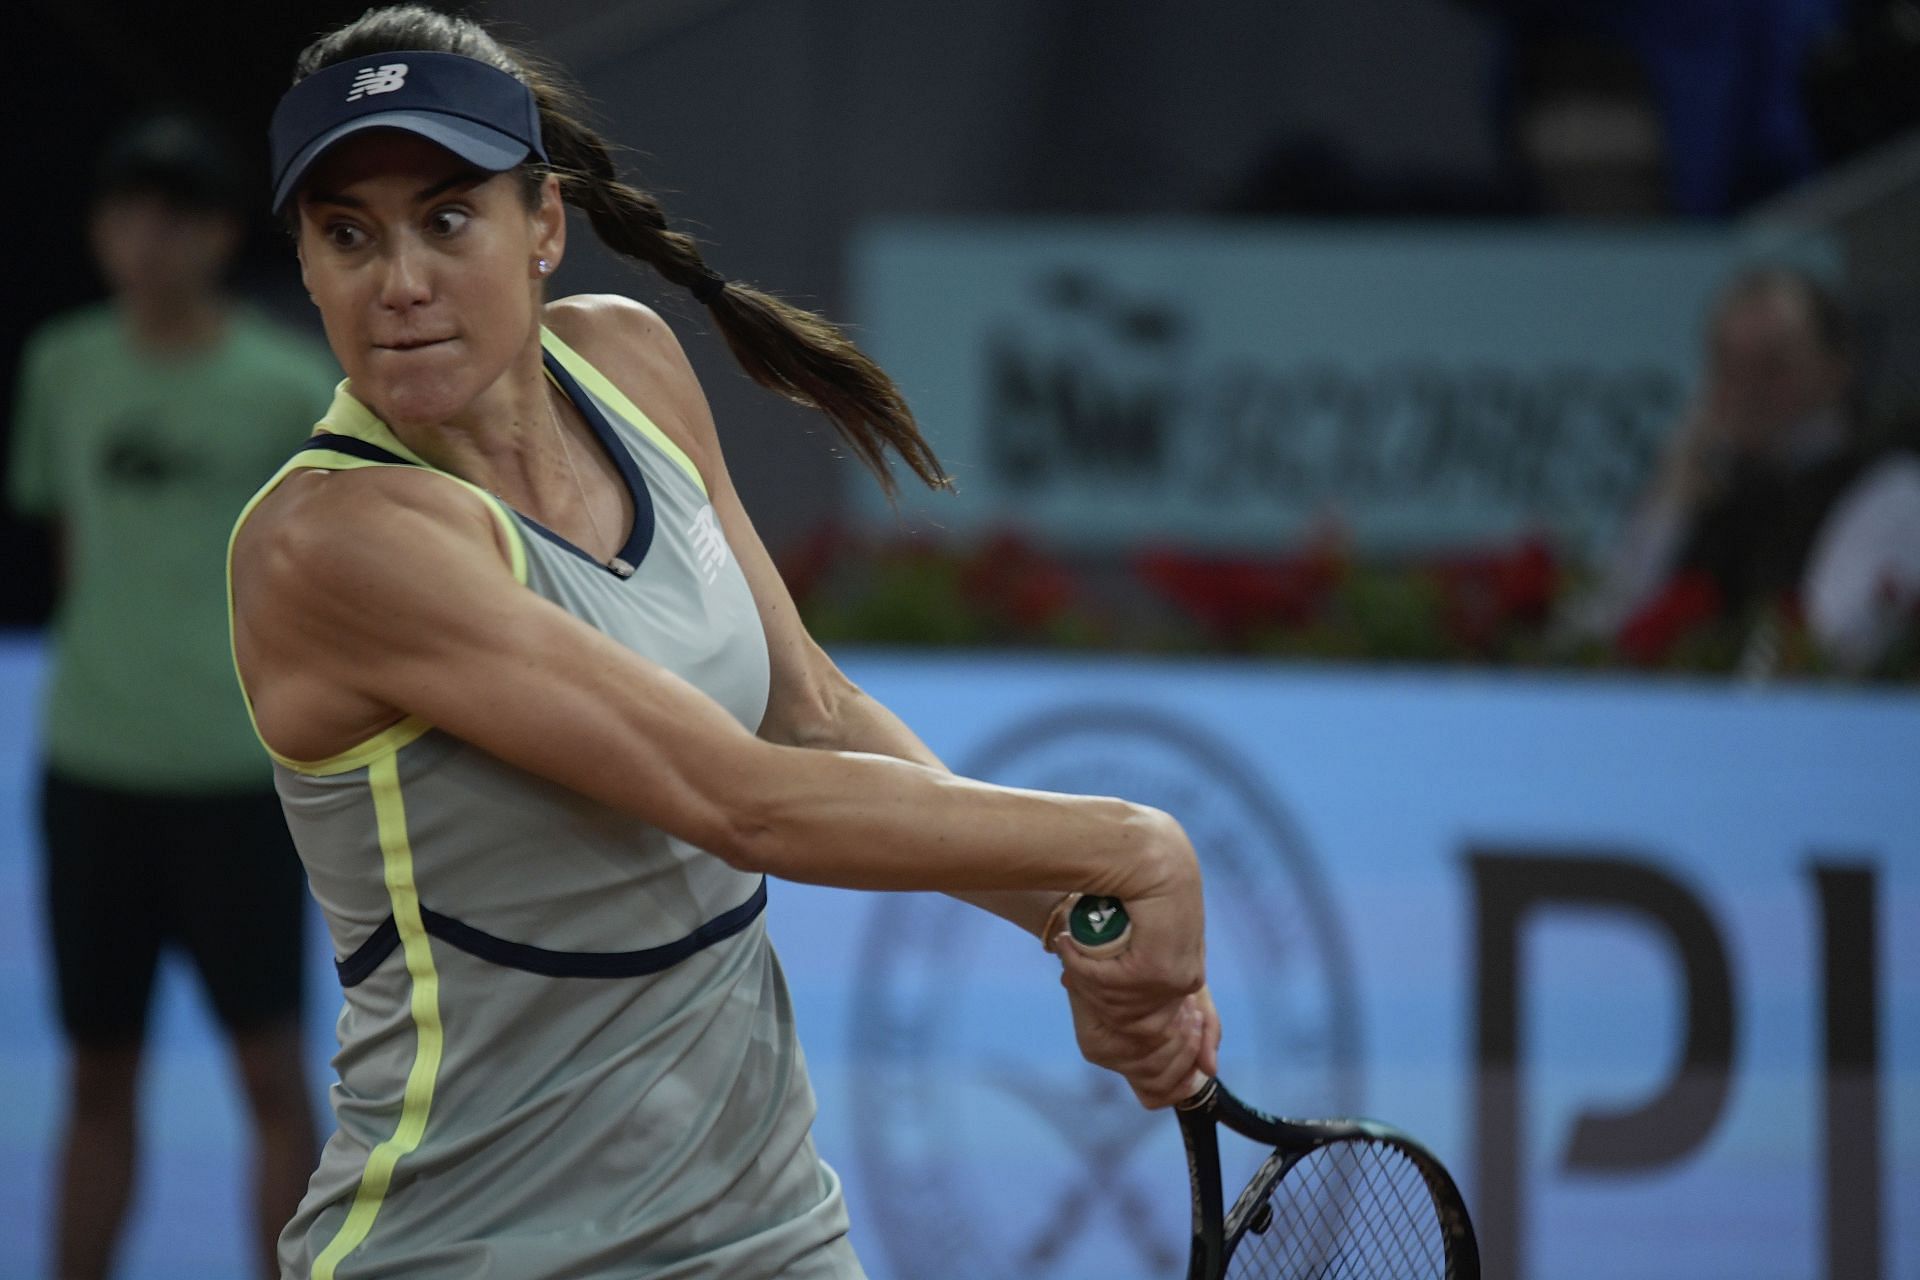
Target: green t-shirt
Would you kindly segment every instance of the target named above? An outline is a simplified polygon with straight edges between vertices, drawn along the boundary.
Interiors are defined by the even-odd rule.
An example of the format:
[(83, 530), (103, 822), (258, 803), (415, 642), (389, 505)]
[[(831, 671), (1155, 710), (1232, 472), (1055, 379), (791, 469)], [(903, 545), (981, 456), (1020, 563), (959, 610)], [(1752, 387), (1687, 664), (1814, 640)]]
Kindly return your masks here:
[(46, 705), (46, 750), (50, 763), (63, 773), (95, 784), (164, 793), (219, 793), (270, 786), (268, 761), (252, 734), (231, 667), (224, 580), (225, 544), (238, 512), (324, 414), (338, 371), (323, 350), (241, 309), (231, 312), (218, 345), (178, 359), (137, 351), (112, 307), (100, 304), (52, 320), (32, 336), (23, 355), (12, 434), (9, 495), (18, 512), (56, 521), (62, 530), (65, 574), (53, 628), (53, 660)]

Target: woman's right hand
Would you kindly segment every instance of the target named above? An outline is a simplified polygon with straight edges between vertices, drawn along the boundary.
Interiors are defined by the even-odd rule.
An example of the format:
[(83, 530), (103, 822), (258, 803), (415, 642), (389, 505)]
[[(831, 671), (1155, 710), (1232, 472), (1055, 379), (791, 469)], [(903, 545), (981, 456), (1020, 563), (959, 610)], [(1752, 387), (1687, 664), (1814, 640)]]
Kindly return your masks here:
[(1204, 988), (1206, 977), (1202, 885), (1197, 859), (1184, 830), (1169, 815), (1147, 809), (1150, 837), (1139, 863), (1115, 894), (1124, 903), (1132, 924), (1127, 947), (1114, 955), (1088, 956), (1064, 933), (1047, 940), (1064, 965), (1063, 983), (1092, 1014), (1109, 1027), (1131, 1027)]

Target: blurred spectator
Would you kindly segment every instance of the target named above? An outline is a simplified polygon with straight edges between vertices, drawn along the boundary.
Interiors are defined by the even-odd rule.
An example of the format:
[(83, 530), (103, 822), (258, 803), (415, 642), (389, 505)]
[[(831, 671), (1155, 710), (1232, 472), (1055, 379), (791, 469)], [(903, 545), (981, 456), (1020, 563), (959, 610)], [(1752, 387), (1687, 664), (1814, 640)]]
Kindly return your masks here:
[(1859, 672), (1873, 667), (1914, 623), (1920, 600), (1920, 460), (1909, 454), (1885, 457), (1848, 490), (1824, 524), (1814, 546), (1804, 586), (1804, 609), (1807, 626), (1828, 659), (1844, 670)]
[(1840, 299), (1818, 282), (1798, 272), (1768, 268), (1744, 273), (1723, 292), (1710, 315), (1703, 387), (1692, 415), (1678, 428), (1649, 493), (1608, 563), (1600, 590), (1580, 604), (1570, 622), (1576, 632), (1617, 636), (1630, 658), (1653, 663), (1687, 629), (1710, 621), (1750, 622), (1810, 606), (1806, 619), (1834, 659), (1853, 667), (1871, 663), (1909, 577), (1911, 522), (1920, 512), (1920, 490), (1905, 459), (1874, 460), (1861, 444), (1850, 401), (1855, 369), (1851, 331)]
[(1840, 162), (1920, 126), (1920, 0), (1853, 0), (1850, 20), (1818, 47), (1808, 71), (1806, 90), (1810, 114), (1823, 158), (1830, 164)]
[(1662, 117), (1672, 209), (1689, 216), (1724, 216), (1807, 176), (1815, 168), (1815, 150), (1801, 86), (1812, 52), (1844, 17), (1848, 0), (1460, 0), (1508, 21), (1519, 52), (1544, 39), (1590, 40), (1630, 50), (1644, 71)]
[(1666, 131), (1651, 85), (1638, 59), (1629, 48), (1602, 40), (1562, 38), (1523, 41), (1514, 52), (1507, 149), (1519, 171), (1514, 180), (1518, 199), (1527, 211), (1562, 217), (1618, 219), (1663, 216), (1672, 210)]
[(330, 360), (232, 303), (221, 284), (241, 232), (233, 162), (215, 133), (186, 117), (159, 114), (132, 125), (103, 154), (89, 220), (90, 241), (111, 299), (47, 322), (24, 351), (12, 432), (10, 499), (24, 515), (53, 522), (62, 562), (45, 717), (42, 807), (47, 905), (61, 1020), (71, 1050), (57, 1192), (56, 1274), (68, 1280), (108, 1276), (134, 1181), (137, 1074), (157, 958), (175, 946), (192, 958), (233, 1047), (256, 1137), (254, 1266), (272, 1275), (274, 1240), (302, 1194), (317, 1153), (299, 1033), (304, 887), (260, 746), (253, 738), (229, 660), (222, 551), (239, 508), (318, 419), (335, 376)]
[(1532, 212), (1520, 203), (1519, 193), (1505, 184), (1452, 175), (1442, 171), (1404, 171), (1382, 178), (1363, 174), (1349, 155), (1328, 137), (1310, 134), (1281, 134), (1264, 148), (1214, 207), (1223, 214), (1314, 218), (1492, 218)]
[(1545, 215), (1586, 218), (1655, 217), (1672, 209), (1665, 125), (1653, 86), (1633, 49), (1598, 37), (1546, 36), (1518, 41), (1511, 52), (1502, 144), (1506, 159), (1503, 171), (1484, 180), (1408, 171), (1384, 179), (1365, 177), (1331, 139), (1308, 135), (1283, 135), (1265, 150), (1222, 204), (1222, 212), (1313, 217), (1493, 217)]

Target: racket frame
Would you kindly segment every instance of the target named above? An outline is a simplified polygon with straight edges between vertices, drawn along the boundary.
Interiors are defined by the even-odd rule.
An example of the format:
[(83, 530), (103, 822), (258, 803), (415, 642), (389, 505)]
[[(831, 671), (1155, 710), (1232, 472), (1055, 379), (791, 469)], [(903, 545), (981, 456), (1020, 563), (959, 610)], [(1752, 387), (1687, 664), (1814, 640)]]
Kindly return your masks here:
[[(1365, 1119), (1307, 1121), (1282, 1119), (1251, 1108), (1214, 1079), (1175, 1109), (1189, 1166), (1193, 1221), (1188, 1280), (1221, 1280), (1236, 1249), (1269, 1199), (1271, 1191), (1293, 1166), (1317, 1149), (1339, 1141), (1367, 1141), (1388, 1144), (1408, 1158), (1429, 1187), (1441, 1229), (1447, 1280), (1480, 1280), (1478, 1247), (1465, 1203), (1445, 1166), (1421, 1144), (1393, 1127)], [(1217, 1128), (1223, 1125), (1246, 1139), (1275, 1148), (1229, 1208), (1224, 1207)]]
[[(1204, 1087), (1175, 1107), (1191, 1178), (1192, 1238), (1188, 1280), (1223, 1280), (1230, 1258), (1269, 1200), (1271, 1191), (1295, 1164), (1316, 1150), (1339, 1141), (1365, 1141), (1389, 1145), (1409, 1159), (1428, 1186), (1442, 1234), (1446, 1280), (1481, 1280), (1478, 1246), (1465, 1201), (1443, 1163), (1419, 1142), (1391, 1126), (1365, 1119), (1327, 1120), (1284, 1120), (1252, 1108), (1233, 1095), (1217, 1078), (1209, 1078)], [(1071, 937), (1083, 953), (1092, 956), (1118, 955), (1130, 945), (1131, 922), (1123, 902), (1111, 897), (1082, 894), (1073, 900), (1068, 916)], [(1220, 1125), (1274, 1150), (1228, 1209), (1224, 1208), (1217, 1129)]]

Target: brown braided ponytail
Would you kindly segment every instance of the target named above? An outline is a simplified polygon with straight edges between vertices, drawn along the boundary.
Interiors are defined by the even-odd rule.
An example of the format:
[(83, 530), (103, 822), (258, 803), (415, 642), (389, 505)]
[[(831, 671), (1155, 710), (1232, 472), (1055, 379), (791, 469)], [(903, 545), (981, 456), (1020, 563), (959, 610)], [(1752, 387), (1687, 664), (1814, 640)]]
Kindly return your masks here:
[[(443, 52), (474, 58), (514, 75), (530, 88), (539, 109), (545, 145), (564, 200), (586, 214), (600, 240), (616, 252), (647, 264), (670, 283), (688, 290), (707, 307), (738, 363), (755, 382), (798, 404), (824, 412), (890, 495), (896, 488), (885, 457), (890, 447), (929, 488), (950, 488), (950, 482), (894, 382), (829, 320), (710, 270), (692, 237), (673, 230), (656, 198), (620, 180), (609, 145), (587, 124), (584, 102), (553, 67), (496, 39), (481, 24), (412, 3), (376, 9), (310, 44), (297, 58), (294, 82), (336, 63), (366, 56), (412, 50)], [(526, 194), (535, 200), (549, 168), (534, 160), (523, 166)]]

